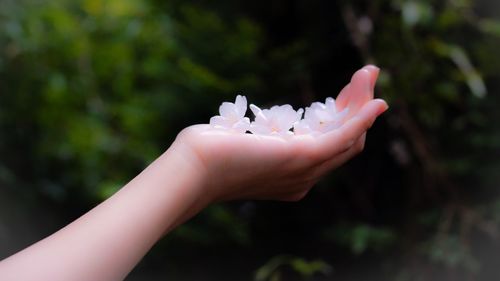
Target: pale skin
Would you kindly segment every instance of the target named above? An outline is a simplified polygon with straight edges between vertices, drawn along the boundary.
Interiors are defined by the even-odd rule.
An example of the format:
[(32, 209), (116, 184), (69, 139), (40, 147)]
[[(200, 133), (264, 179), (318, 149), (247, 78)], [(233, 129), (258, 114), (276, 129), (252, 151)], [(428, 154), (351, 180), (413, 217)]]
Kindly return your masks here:
[(52, 235), (0, 262), (0, 279), (24, 281), (40, 280), (61, 281), (108, 281), (123, 280), (127, 275), (156, 242), (178, 225), (184, 222), (210, 204), (223, 201), (243, 199), (295, 201), (302, 199), (322, 176), (340, 166), (363, 150), (366, 133), (377, 117), (387, 109), (387, 104), (382, 100), (373, 98), (373, 90), (378, 74), (378, 67), (367, 66), (356, 72), (351, 81), (337, 97), (338, 109), (349, 107), (350, 117), (341, 128), (317, 137), (307, 136), (296, 136), (286, 139), (276, 137), (234, 133), (213, 129), (206, 125), (191, 126), (181, 132), (170, 148), (118, 192), (78, 219)]

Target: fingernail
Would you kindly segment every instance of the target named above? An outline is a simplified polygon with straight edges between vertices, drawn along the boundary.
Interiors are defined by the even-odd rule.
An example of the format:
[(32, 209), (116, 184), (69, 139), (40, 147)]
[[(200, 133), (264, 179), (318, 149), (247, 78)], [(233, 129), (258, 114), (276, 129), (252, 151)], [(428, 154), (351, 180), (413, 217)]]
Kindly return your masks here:
[(372, 70), (378, 73), (380, 70), (380, 68), (374, 65), (370, 64), (365, 66), (364, 67), (364, 68)]
[(370, 77), (371, 75), (369, 70), (364, 68), (362, 68), (354, 73), (351, 79), (351, 83), (352, 83), (357, 80), (364, 76), (364, 78)]
[(370, 82), (370, 86), (372, 90), (374, 88), (380, 72), (380, 68), (374, 65), (367, 65), (363, 68), (371, 72)]

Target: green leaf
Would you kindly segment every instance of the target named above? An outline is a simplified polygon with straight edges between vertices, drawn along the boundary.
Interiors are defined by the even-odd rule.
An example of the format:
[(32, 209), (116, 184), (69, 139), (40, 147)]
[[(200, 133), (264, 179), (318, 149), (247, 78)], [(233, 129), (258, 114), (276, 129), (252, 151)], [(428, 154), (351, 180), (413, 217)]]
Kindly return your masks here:
[(412, 27), (420, 24), (424, 25), (429, 23), (433, 19), (434, 13), (433, 8), (428, 3), (423, 2), (411, 1), (407, 1), (402, 4), (401, 10), (402, 8), (402, 18), (405, 25)]

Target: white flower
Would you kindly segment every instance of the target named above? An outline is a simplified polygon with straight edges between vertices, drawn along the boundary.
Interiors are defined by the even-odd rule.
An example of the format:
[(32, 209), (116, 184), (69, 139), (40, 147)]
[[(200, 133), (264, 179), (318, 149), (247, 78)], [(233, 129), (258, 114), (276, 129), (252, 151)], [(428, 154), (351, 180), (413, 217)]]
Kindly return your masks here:
[(337, 111), (334, 98), (328, 97), (324, 104), (320, 102), (315, 102), (311, 104), (311, 106), (306, 108), (303, 121), (302, 120), (294, 126), (294, 133), (299, 135), (304, 134), (316, 134), (323, 133), (334, 130), (340, 127), (344, 121), (345, 117), (347, 116), (348, 110), (347, 108), (337, 113)]
[(250, 108), (256, 117), (255, 116), (255, 121), (251, 123), (250, 127), (250, 131), (254, 134), (265, 135), (278, 135), (282, 136), (293, 135), (293, 133), (289, 130), (301, 119), (303, 112), (303, 108), (296, 111), (289, 105), (274, 106), (269, 109), (265, 109), (263, 110), (256, 106), (251, 103)]
[(235, 131), (240, 133), (244, 133), (248, 130), (250, 126), (250, 121), (248, 117), (244, 117), (246, 113), (247, 109), (247, 100), (245, 96), (238, 95), (236, 98), (235, 103), (223, 102), (219, 109), (220, 116), (215, 116), (210, 119), (210, 125), (215, 128), (220, 129), (227, 129)]

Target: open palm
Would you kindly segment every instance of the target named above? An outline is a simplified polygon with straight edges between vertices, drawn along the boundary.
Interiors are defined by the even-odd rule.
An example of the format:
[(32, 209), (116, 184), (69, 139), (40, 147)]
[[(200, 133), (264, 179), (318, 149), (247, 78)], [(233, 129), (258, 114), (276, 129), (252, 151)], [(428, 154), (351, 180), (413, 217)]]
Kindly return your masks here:
[(337, 109), (349, 108), (349, 118), (340, 128), (319, 136), (300, 135), (286, 138), (248, 134), (238, 134), (233, 132), (213, 129), (208, 125), (197, 125), (189, 127), (179, 134), (176, 143), (183, 147), (184, 151), (204, 175), (206, 190), (215, 201), (237, 199), (270, 199), (292, 201), (300, 200), (318, 180), (327, 172), (341, 165), (363, 150), (366, 132), (371, 126), (377, 117), (388, 108), (383, 100), (373, 99), (373, 91), (378, 72), (378, 68), (367, 66), (355, 73), (350, 83), (342, 90), (337, 99)]

